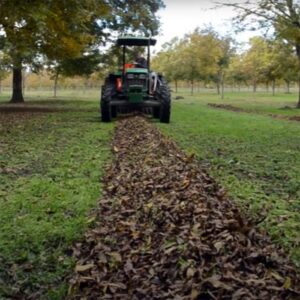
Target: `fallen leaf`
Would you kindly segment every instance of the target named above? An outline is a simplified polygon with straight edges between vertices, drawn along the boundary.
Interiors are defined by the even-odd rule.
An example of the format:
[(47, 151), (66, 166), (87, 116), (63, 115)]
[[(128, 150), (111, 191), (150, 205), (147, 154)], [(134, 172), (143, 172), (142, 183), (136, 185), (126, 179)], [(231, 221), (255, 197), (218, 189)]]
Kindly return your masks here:
[(195, 274), (195, 270), (192, 268), (188, 268), (186, 274), (187, 278), (192, 278), (194, 275)]
[(120, 254), (121, 253), (115, 252), (111, 252), (109, 255), (117, 262), (122, 262), (122, 258)]
[(194, 288), (193, 288), (191, 292), (191, 298), (190, 296), (191, 300), (197, 299), (199, 294), (198, 290)]
[(94, 266), (94, 264), (89, 264), (85, 265), (76, 265), (75, 270), (77, 272), (84, 272), (93, 268)]
[(215, 243), (214, 244), (215, 249), (216, 247), (217, 252), (221, 252), (219, 251), (224, 248), (224, 242), (220, 241), (219, 241)]
[(291, 279), (290, 277), (286, 277), (285, 280), (283, 287), (283, 288), (288, 289), (292, 288), (291, 287), (291, 282), (292, 284)]

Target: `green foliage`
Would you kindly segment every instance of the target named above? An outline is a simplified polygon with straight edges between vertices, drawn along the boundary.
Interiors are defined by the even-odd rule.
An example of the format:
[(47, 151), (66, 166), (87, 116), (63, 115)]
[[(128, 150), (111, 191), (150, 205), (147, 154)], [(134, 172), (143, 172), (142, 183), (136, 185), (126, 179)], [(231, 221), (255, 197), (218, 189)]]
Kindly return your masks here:
[(164, 45), (163, 50), (155, 57), (154, 62), (155, 68), (165, 74), (169, 80), (185, 80), (191, 83), (193, 92), (193, 86), (195, 81), (213, 81), (220, 85), (223, 81), (224, 71), (228, 66), (233, 50), (231, 44), (231, 40), (226, 37), (221, 37), (211, 28), (200, 31), (198, 28), (193, 33), (186, 35), (182, 40), (174, 39)]
[(255, 2), (247, 1), (231, 1), (221, 2), (223, 6), (230, 6), (236, 9), (239, 13), (235, 20), (237, 24), (252, 28), (269, 28), (272, 26), (275, 28), (277, 35), (292, 43), (295, 46), (300, 45), (300, 25), (299, 21), (300, 11), (300, 6), (298, 1), (288, 0), (279, 1), (267, 0), (260, 0)]
[(73, 76), (79, 74), (86, 76), (90, 75), (97, 67), (99, 63), (99, 45), (103, 46), (109, 39), (111, 32), (116, 31), (120, 32), (135, 31), (157, 34), (159, 26), (159, 21), (155, 13), (163, 6), (162, 0), (150, 0), (144, 1), (142, 6), (134, 1), (104, 0), (78, 0), (62, 1), (58, 0), (44, 1), (34, 1), (30, 3), (13, 0), (0, 0), (0, 46), (10, 58), (10, 63), (14, 68), (17, 82), (12, 101), (23, 101), (20, 69), (26, 64), (38, 71), (46, 60), (56, 79), (59, 73)]
[(178, 38), (174, 38), (169, 42), (164, 44), (161, 51), (155, 56), (152, 62), (152, 68), (158, 72), (163, 73), (167, 80), (172, 81), (181, 80), (179, 79), (184, 79), (181, 60), (180, 51), (181, 42)]
[(217, 86), (218, 92), (220, 94), (225, 83), (233, 85), (252, 85), (255, 92), (258, 84), (264, 84), (268, 85), (272, 82), (273, 93), (275, 93), (275, 86), (276, 82), (283, 81), (289, 86), (291, 82), (297, 82), (298, 71), (297, 58), (291, 46), (283, 40), (278, 38), (266, 38), (259, 36), (251, 38), (249, 42), (249, 48), (240, 53), (236, 53), (236, 48), (232, 39), (225, 37), (220, 37), (213, 29), (209, 28), (201, 31), (196, 30), (181, 40), (174, 39), (164, 45), (162, 51), (157, 54), (153, 61), (153, 68), (163, 73), (169, 81), (173, 81), (184, 80), (190, 82), (193, 87), (194, 82), (201, 82), (204, 86), (211, 82)]
[[(100, 178), (103, 174), (104, 164), (110, 156), (110, 149), (109, 144), (112, 126), (99, 123), (98, 102), (94, 101), (75, 101), (58, 99), (58, 101), (29, 101), (27, 108), (30, 112), (2, 114), (0, 122), (4, 125), (1, 129), (2, 144), (0, 166), (0, 197), (0, 295), (1, 299), (8, 297), (15, 298), (28, 296), (39, 290), (39, 299), (46, 299), (46, 293), (52, 299), (64, 299), (65, 286), (59, 287), (68, 273), (72, 272), (73, 266), (69, 250), (73, 242), (80, 240), (84, 231), (91, 223), (89, 212), (96, 204), (101, 194)], [(35, 107), (39, 107), (44, 113), (30, 113), (31, 107), (33, 112)]]
[(232, 55), (231, 61), (229, 65), (229, 67), (227, 71), (227, 82), (231, 84), (237, 84), (238, 86), (245, 85), (249, 79), (249, 73), (246, 71), (244, 62), (243, 57), (243, 55), (239, 55), (237, 54), (233, 56)]
[(70, 59), (64, 59), (58, 67), (58, 72), (63, 75), (67, 77), (70, 77), (78, 75), (81, 76), (89, 76), (93, 73), (98, 70), (101, 59), (99, 53), (95, 51), (91, 53), (88, 53), (78, 58)]
[[(275, 35), (285, 41), (296, 50), (298, 61), (297, 66), (298, 76), (300, 76), (300, 21), (299, 23), (300, 15), (300, 5), (298, 1), (288, 0), (279, 1), (267, 0), (261, 0), (256, 2), (246, 1), (227, 1), (222, 3), (222, 5), (234, 7), (238, 12), (236, 19), (238, 25), (250, 25), (251, 29), (256, 26), (253, 24), (258, 24), (259, 27), (268, 29), (272, 26), (275, 30)], [(297, 108), (300, 108), (300, 94), (299, 92)]]
[(153, 36), (158, 34), (158, 30), (160, 25), (158, 17), (154, 14), (161, 8), (164, 7), (163, 0), (145, 0), (141, 3), (138, 1), (131, 1), (109, 0), (108, 3), (111, 9), (111, 13), (109, 17), (105, 20), (103, 20), (107, 27), (120, 33), (124, 33), (133, 32), (145, 34), (147, 36), (151, 35)]
[[(292, 96), (282, 94), (275, 97), (259, 94), (255, 97), (251, 94), (240, 93), (229, 94), (223, 102), (214, 94), (199, 94), (195, 97), (190, 97), (184, 92), (185, 100), (174, 103), (172, 113), (172, 122), (167, 126), (159, 125), (164, 132), (174, 139), (189, 153), (195, 153), (202, 163), (203, 167), (209, 171), (227, 190), (229, 195), (243, 207), (245, 212), (258, 219), (263, 215), (267, 215), (262, 225), (272, 238), (293, 254), (294, 261), (300, 266), (299, 234), (300, 230), (299, 205), (300, 194), (299, 133), (299, 122), (293, 122), (272, 118), (267, 114), (296, 115), (300, 116), (298, 110), (281, 110), (282, 106), (290, 106), (295, 103)], [(242, 108), (252, 108), (251, 114), (209, 108), (206, 102), (214, 102), (230, 104)]]

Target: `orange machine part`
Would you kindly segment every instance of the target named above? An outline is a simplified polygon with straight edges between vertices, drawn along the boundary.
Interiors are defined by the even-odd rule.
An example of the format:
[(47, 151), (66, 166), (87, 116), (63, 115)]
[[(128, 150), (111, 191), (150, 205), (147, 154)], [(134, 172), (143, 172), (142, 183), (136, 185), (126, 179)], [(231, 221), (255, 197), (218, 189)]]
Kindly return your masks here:
[[(116, 81), (117, 91), (121, 91), (122, 89), (122, 80), (121, 78), (117, 78)], [(134, 64), (128, 63), (126, 64), (124, 64), (124, 70), (126, 73), (126, 70), (130, 68), (134, 68), (135, 66)]]
[(130, 68), (134, 68), (136, 66), (134, 64), (128, 63), (124, 65), (124, 67), (125, 71)]
[(122, 79), (121, 78), (117, 78), (116, 81), (117, 91), (119, 91), (120, 92), (122, 88)]

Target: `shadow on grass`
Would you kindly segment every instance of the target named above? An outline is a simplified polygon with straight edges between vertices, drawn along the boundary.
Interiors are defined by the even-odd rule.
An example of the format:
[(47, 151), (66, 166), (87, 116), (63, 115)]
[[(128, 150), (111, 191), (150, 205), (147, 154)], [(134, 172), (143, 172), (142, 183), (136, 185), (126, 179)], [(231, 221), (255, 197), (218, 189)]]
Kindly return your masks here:
[(11, 113), (48, 113), (69, 112), (96, 112), (97, 110), (96, 108), (86, 107), (82, 107), (75, 108), (71, 106), (67, 107), (69, 106), (64, 107), (63, 105), (45, 105), (45, 103), (39, 104), (41, 103), (32, 104), (34, 103), (27, 103), (25, 104), (10, 104), (0, 105), (0, 113), (8, 114)]

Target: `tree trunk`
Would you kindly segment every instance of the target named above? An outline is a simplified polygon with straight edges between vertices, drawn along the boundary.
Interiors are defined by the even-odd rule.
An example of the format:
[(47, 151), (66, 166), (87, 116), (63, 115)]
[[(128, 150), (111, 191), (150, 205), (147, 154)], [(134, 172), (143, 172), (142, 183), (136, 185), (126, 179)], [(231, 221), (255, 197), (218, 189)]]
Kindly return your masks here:
[(256, 81), (253, 81), (253, 92), (255, 93), (257, 89), (257, 86)]
[(2, 94), (2, 79), (0, 77), (0, 94)]
[(275, 86), (276, 82), (274, 79), (272, 82), (272, 95), (275, 96)]
[(286, 94), (290, 94), (290, 82), (288, 81), (286, 81)]
[(269, 92), (269, 82), (267, 82), (266, 85), (266, 92)]
[(84, 90), (83, 92), (85, 95), (88, 87), (88, 77), (86, 77), (84, 81)]
[(175, 81), (175, 91), (177, 94), (178, 90), (178, 83), (176, 79)]
[(22, 86), (23, 96), (25, 96), (26, 86), (26, 71), (22, 71)]
[(191, 84), (191, 95), (195, 94), (194, 93), (194, 83), (192, 79)]
[(220, 95), (220, 85), (218, 81), (216, 85), (217, 85), (217, 94)]
[(221, 78), (220, 82), (221, 86), (221, 99), (224, 99), (224, 74), (222, 71), (221, 75), (220, 80)]
[(22, 68), (20, 67), (15, 67), (14, 65), (13, 70), (13, 90), (12, 97), (10, 101), (10, 102), (15, 103), (23, 103), (24, 101), (22, 90)]
[(58, 97), (57, 96), (57, 92), (58, 80), (58, 74), (56, 74), (54, 78), (54, 84), (53, 89), (54, 87), (54, 98)]
[(300, 72), (299, 70), (298, 81), (298, 102), (296, 108), (300, 109)]
[(300, 109), (300, 44), (297, 44), (296, 47), (296, 51), (298, 59), (298, 73), (299, 71), (298, 76), (298, 102), (296, 107)]

